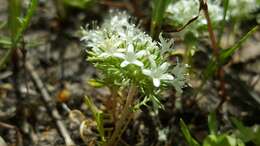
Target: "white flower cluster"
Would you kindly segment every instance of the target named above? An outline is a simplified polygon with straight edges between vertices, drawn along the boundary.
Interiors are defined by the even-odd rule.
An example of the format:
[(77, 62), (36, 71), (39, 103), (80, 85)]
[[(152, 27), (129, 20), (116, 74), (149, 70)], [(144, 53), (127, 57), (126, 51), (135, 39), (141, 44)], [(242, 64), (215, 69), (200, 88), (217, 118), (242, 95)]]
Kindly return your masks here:
[(171, 49), (173, 42), (166, 40), (160, 35), (160, 42), (153, 41), (151, 37), (142, 31), (135, 25), (130, 22), (131, 18), (127, 14), (123, 12), (119, 12), (118, 14), (112, 14), (109, 18), (105, 20), (101, 27), (93, 30), (89, 30), (83, 29), (83, 36), (81, 40), (85, 42), (85, 46), (89, 55), (88, 60), (92, 62), (98, 69), (102, 70), (105, 77), (113, 84), (122, 84), (126, 81), (133, 80), (139, 85), (144, 92), (155, 92), (154, 88), (158, 89), (169, 83), (173, 84), (174, 80), (179, 77), (173, 73), (170, 73), (170, 68), (174, 69), (167, 61), (166, 53)]
[(256, 1), (258, 0), (229, 0), (229, 5), (228, 14), (231, 18), (246, 17), (250, 16), (252, 14), (249, 14), (253, 12), (259, 8), (260, 8), (260, 6), (259, 2)]
[[(198, 15), (199, 8), (200, 4), (199, 5), (199, 0), (179, 0), (169, 5), (166, 11), (168, 13), (167, 17), (172, 23), (174, 25), (178, 27), (178, 26), (182, 26), (185, 24), (190, 20)], [(211, 19), (214, 25), (215, 24), (221, 21), (223, 17), (223, 9), (220, 5), (220, 4), (215, 1), (209, 0), (208, 1), (208, 8)], [(189, 30), (195, 33), (197, 33), (197, 30), (207, 24), (206, 20), (203, 14), (204, 13), (200, 13), (199, 18), (188, 27), (190, 28)]]

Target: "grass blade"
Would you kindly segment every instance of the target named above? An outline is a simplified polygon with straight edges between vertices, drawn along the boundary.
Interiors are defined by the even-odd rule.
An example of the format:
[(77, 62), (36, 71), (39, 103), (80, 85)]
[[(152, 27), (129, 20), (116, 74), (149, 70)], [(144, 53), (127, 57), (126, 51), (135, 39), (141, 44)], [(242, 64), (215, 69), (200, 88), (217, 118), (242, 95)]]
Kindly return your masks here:
[(218, 44), (219, 44), (221, 39), (220, 39), (224, 31), (224, 29), (226, 22), (227, 13), (229, 6), (229, 0), (224, 0), (223, 5), (224, 8), (222, 22), (221, 20), (220, 32), (218, 36), (218, 40), (219, 40)]
[(104, 124), (104, 116), (103, 112), (98, 109), (90, 98), (86, 96), (85, 98), (85, 102), (87, 106), (88, 107), (89, 107), (97, 124), (97, 129), (102, 140), (103, 141), (105, 141), (105, 137)]
[(232, 121), (239, 131), (241, 135), (241, 139), (245, 142), (248, 142), (254, 139), (254, 135), (255, 135), (253, 131), (249, 128), (244, 126), (244, 124), (242, 122), (235, 118), (231, 118)]
[(247, 34), (232, 47), (228, 49), (222, 50), (220, 53), (219, 59), (220, 63), (220, 65), (224, 65), (228, 60), (241, 46), (253, 33), (257, 31), (258, 27), (259, 26), (255, 26), (254, 28), (250, 30)]
[(253, 28), (244, 36), (232, 47), (221, 51), (219, 56), (219, 60), (215, 59), (217, 58), (212, 58), (203, 74), (204, 74), (204, 79), (205, 81), (212, 77), (217, 69), (221, 66), (225, 65), (229, 60), (231, 57), (241, 46), (253, 33), (257, 31), (258, 27), (259, 26), (256, 26)]
[(215, 112), (211, 112), (208, 117), (208, 123), (210, 134), (215, 135), (217, 134), (217, 124), (216, 113)]
[(158, 34), (158, 30), (161, 26), (161, 25), (163, 18), (165, 12), (168, 6), (172, 0), (154, 0), (152, 1), (153, 3), (152, 17), (151, 28), (151, 36), (154, 37), (155, 37), (156, 34)]
[[(10, 5), (9, 7), (10, 11), (9, 12), (11, 13), (9, 17), (10, 21), (9, 20), (11, 32), (11, 38), (12, 42), (11, 47), (4, 55), (1, 59), (0, 62), (0, 69), (2, 69), (6, 63), (10, 58), (10, 57), (14, 50), (16, 48), (22, 37), (24, 32), (29, 25), (31, 19), (34, 13), (38, 3), (38, 0), (31, 0), (31, 1), (26, 14), (24, 18), (20, 19), (20, 23), (18, 17), (19, 17), (18, 14), (17, 10), (12, 10), (15, 8)], [(15, 3), (19, 2), (19, 0), (18, 0), (14, 0), (10, 1), (10, 4), (19, 5)], [(18, 9), (18, 6), (17, 7)]]
[(14, 42), (14, 39), (17, 32), (20, 26), (19, 19), (18, 19), (21, 15), (21, 1), (19, 0), (10, 0), (8, 3), (8, 26), (10, 31), (12, 42)]
[(200, 146), (200, 145), (191, 135), (187, 126), (182, 119), (180, 119), (180, 123), (179, 124), (181, 128), (181, 130), (189, 146)]

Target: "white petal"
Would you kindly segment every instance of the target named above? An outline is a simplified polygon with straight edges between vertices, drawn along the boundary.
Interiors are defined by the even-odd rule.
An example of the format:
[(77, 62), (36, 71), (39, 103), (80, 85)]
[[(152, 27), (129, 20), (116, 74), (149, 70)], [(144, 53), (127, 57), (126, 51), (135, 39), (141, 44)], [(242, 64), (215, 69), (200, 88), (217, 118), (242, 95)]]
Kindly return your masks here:
[(152, 75), (152, 71), (147, 69), (143, 69), (142, 71), (144, 75), (151, 76)]
[(113, 56), (124, 59), (125, 58), (125, 54), (121, 53), (114, 53)]
[(145, 50), (141, 50), (143, 51), (138, 51), (140, 52), (136, 53), (136, 57), (139, 58), (145, 55), (146, 53), (146, 51)]
[(169, 65), (167, 62), (165, 62), (159, 67), (162, 72), (164, 72), (168, 69)]
[(127, 50), (127, 52), (134, 52), (134, 46), (131, 44), (129, 44)]
[(153, 81), (153, 83), (155, 87), (159, 87), (160, 85), (160, 79), (156, 78), (154, 78)]
[(141, 61), (137, 60), (133, 61), (132, 63), (138, 66), (143, 67), (143, 63)]
[(121, 66), (122, 68), (126, 67), (129, 63), (128, 61), (124, 61), (120, 64), (120, 68)]
[(173, 80), (174, 78), (172, 75), (168, 74), (163, 74), (160, 79), (165, 80)]

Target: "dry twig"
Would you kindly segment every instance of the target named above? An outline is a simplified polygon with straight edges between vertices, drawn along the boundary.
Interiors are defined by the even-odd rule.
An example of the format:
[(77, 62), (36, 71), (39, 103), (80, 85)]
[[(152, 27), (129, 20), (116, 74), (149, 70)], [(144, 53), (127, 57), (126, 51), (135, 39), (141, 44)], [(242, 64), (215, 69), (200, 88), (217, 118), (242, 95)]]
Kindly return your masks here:
[(41, 95), (41, 96), (47, 107), (47, 108), (50, 112), (55, 121), (59, 131), (64, 139), (65, 141), (66, 146), (75, 146), (75, 144), (73, 140), (71, 138), (67, 129), (61, 119), (62, 119), (57, 109), (54, 105), (52, 100), (43, 83), (38, 75), (35, 71), (32, 65), (28, 62), (25, 65), (26, 70), (29, 72), (34, 82), (34, 83), (39, 91), (40, 91)]

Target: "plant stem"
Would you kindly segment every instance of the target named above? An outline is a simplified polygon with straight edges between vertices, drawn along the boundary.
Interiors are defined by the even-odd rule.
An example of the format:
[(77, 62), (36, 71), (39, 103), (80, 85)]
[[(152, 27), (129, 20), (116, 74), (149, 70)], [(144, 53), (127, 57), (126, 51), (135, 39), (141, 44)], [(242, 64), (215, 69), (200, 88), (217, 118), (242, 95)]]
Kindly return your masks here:
[(132, 111), (131, 113), (130, 109), (132, 105), (134, 100), (134, 96), (136, 95), (137, 91), (137, 90), (136, 86), (132, 84), (130, 87), (126, 101), (125, 105), (122, 112), (121, 111), (121, 116), (119, 120), (116, 124), (115, 130), (112, 135), (110, 139), (107, 143), (106, 146), (116, 146), (117, 143), (121, 136), (125, 130), (129, 122), (132, 118)]
[[(200, 0), (202, 10), (203, 10), (207, 23), (209, 35), (210, 35), (211, 45), (212, 45), (213, 53), (218, 63), (219, 59), (219, 51), (215, 35), (213, 31), (212, 25), (208, 10), (207, 0)], [(218, 104), (218, 108), (228, 99), (225, 93), (225, 83), (224, 79), (225, 73), (223, 69), (224, 68), (220, 66), (218, 70), (217, 71), (217, 76), (220, 82), (219, 91), (219, 96), (222, 97), (220, 104), (219, 106)]]
[(208, 10), (207, 0), (206, 1), (202, 0), (200, 0), (202, 4), (201, 5), (203, 11), (207, 22), (208, 30), (210, 37), (211, 42), (214, 55), (216, 58), (217, 59), (218, 59), (219, 53), (219, 52), (216, 39), (215, 34), (214, 34), (211, 21)]

